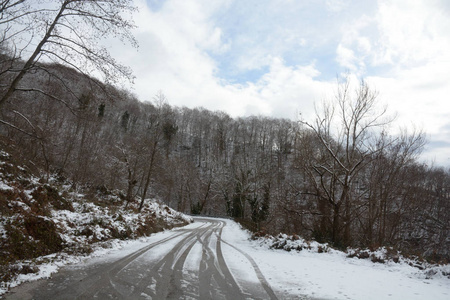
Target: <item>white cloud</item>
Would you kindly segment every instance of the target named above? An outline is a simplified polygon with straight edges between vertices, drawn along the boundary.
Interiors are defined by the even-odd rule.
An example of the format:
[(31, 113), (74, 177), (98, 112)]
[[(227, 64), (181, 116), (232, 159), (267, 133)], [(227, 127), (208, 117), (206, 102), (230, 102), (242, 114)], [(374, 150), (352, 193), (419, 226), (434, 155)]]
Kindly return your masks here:
[[(397, 1), (379, 0), (377, 9), (372, 16), (363, 16), (343, 26), (341, 42), (336, 47), (337, 60), (339, 64), (364, 77), (380, 91), (380, 99), (389, 105), (390, 109), (398, 112), (399, 117), (396, 125), (411, 127), (416, 126), (425, 130), (432, 146), (438, 141), (449, 141), (450, 137), (448, 132), (443, 133), (441, 129), (447, 124), (450, 116), (450, 104), (448, 98), (450, 87), (450, 38), (450, 18), (448, 18), (448, 8), (443, 7), (440, 1), (413, 1), (401, 0)], [(449, 164), (448, 160), (443, 160), (444, 152), (450, 153), (450, 147), (442, 147), (438, 149), (432, 148), (428, 149), (425, 156), (429, 158), (436, 157), (441, 162)], [(378, 73), (371, 71), (379, 69)]]
[(256, 86), (259, 92), (258, 94), (263, 101), (269, 104), (270, 110), (270, 115), (281, 117), (285, 117), (294, 119), (298, 117), (298, 113), (301, 112), (303, 116), (307, 118), (311, 117), (314, 112), (314, 102), (321, 99), (324, 95), (324, 91), (328, 91), (331, 86), (331, 83), (321, 82), (314, 79), (320, 74), (318, 70), (313, 65), (292, 67), (286, 66), (282, 59), (276, 57), (271, 60), (270, 71), (266, 74), (257, 82)]
[[(115, 49), (113, 55), (134, 69), (136, 77), (135, 91), (142, 100), (151, 100), (158, 90), (163, 90), (172, 105), (193, 107), (202, 106), (208, 109), (225, 111), (233, 116), (254, 115), (266, 115), (296, 119), (300, 111), (306, 120), (314, 113), (314, 102), (331, 97), (335, 87), (334, 82), (327, 82), (319, 79), (324, 70), (319, 68), (322, 58), (319, 53), (334, 53), (334, 58), (343, 69), (331, 70), (336, 74), (348, 69), (360, 77), (366, 77), (369, 82), (380, 91), (380, 99), (400, 115), (397, 124), (410, 126), (412, 122), (425, 129), (432, 141), (450, 139), (449, 135), (441, 130), (449, 118), (450, 109), (447, 101), (450, 88), (450, 58), (447, 52), (450, 47), (450, 20), (435, 6), (422, 2), (379, 1), (379, 5), (372, 11), (363, 9), (364, 3), (341, 1), (330, 1), (318, 8), (302, 2), (282, 0), (276, 2), (266, 1), (254, 1), (244, 2), (229, 0), (214, 1), (198, 0), (168, 0), (156, 11), (151, 11), (143, 0), (138, 2), (141, 10), (135, 17), (138, 28), (136, 35), (140, 43), (139, 53), (135, 54), (121, 48)], [(219, 69), (224, 62), (211, 55), (227, 58), (227, 67), (240, 71), (267, 70), (259, 79), (235, 84), (219, 77)], [(299, 65), (288, 58), (287, 53), (306, 56)], [(310, 12), (319, 9), (333, 13), (326, 18), (320, 18)], [(223, 14), (229, 10), (239, 16)], [(343, 9), (345, 5), (351, 6), (353, 10)], [(381, 71), (373, 73), (374, 68)]]
[[(376, 76), (367, 78), (380, 92), (380, 98), (384, 103), (388, 103), (390, 110), (398, 112), (398, 118), (396, 125), (410, 128), (410, 130), (415, 127), (424, 130), (426, 133), (431, 146), (441, 141), (450, 142), (450, 132), (441, 130), (446, 126), (448, 126), (450, 118), (450, 104), (448, 101), (448, 97), (450, 89), (450, 77), (448, 73), (450, 66), (449, 62), (445, 63), (439, 63), (431, 62), (422, 66), (400, 70), (393, 72), (391, 77), (386, 77)], [(445, 157), (450, 151), (450, 146), (443, 146), (438, 149), (434, 147), (427, 147), (423, 157), (429, 160), (435, 160), (441, 164), (450, 165), (450, 161)]]
[(431, 135), (439, 133), (439, 128), (448, 122), (448, 115), (450, 115), (450, 104), (447, 100), (448, 94), (450, 90), (450, 77), (448, 73), (450, 65), (446, 64), (429, 63), (423, 66), (401, 70), (392, 73), (393, 77), (379, 77), (381, 76), (368, 77), (367, 80), (374, 84), (380, 92), (380, 96), (395, 110), (399, 112), (400, 117), (399, 122), (403, 125), (411, 125), (407, 123), (414, 123), (424, 128)]
[(326, 3), (327, 9), (331, 11), (336, 13), (340, 12), (345, 9), (348, 8), (349, 4), (350, 1), (346, 0), (327, 0)]
[(393, 63), (408, 66), (419, 63), (419, 64), (427, 61), (434, 57), (438, 57), (443, 55), (448, 56), (448, 45), (449, 40), (447, 36), (450, 28), (448, 12), (442, 11), (437, 5), (430, 5), (430, 1), (380, 1), (379, 9), (376, 17), (380, 34), (380, 46), (376, 51), (381, 54), (375, 57), (377, 63)]
[(372, 46), (369, 38), (367, 37), (358, 37), (357, 40), (357, 44), (358, 50), (360, 53), (364, 53), (367, 54), (371, 52)]
[(353, 50), (347, 47), (342, 44), (339, 44), (336, 51), (336, 59), (339, 64), (343, 67), (348, 69), (353, 72), (357, 72), (357, 59)]
[[(210, 6), (206, 11), (199, 1), (188, 1), (170, 0), (157, 11), (151, 11), (143, 1), (139, 2), (140, 13), (135, 16), (135, 21), (138, 26), (136, 34), (140, 44), (139, 52), (134, 55), (123, 55), (121, 47), (114, 55), (133, 68), (137, 79), (133, 90), (141, 100), (149, 100), (161, 89), (172, 105), (193, 107), (202, 106), (212, 110), (224, 110), (233, 116), (254, 115), (268, 115), (295, 119), (300, 110), (304, 115), (313, 114), (313, 102), (323, 94), (325, 84), (313, 79), (320, 74), (313, 64), (302, 66), (287, 66), (284, 60), (277, 56), (269, 56), (258, 51), (258, 46), (248, 51), (255, 51), (249, 61), (238, 61), (242, 68), (254, 69), (265, 65), (269, 67), (269, 71), (254, 83), (232, 84), (217, 76), (217, 62), (212, 59), (208, 52), (226, 52), (233, 41), (224, 40), (222, 30), (210, 19), (212, 14), (223, 7), (217, 3), (213, 10)], [(227, 6), (230, 2), (224, 1), (222, 5)]]

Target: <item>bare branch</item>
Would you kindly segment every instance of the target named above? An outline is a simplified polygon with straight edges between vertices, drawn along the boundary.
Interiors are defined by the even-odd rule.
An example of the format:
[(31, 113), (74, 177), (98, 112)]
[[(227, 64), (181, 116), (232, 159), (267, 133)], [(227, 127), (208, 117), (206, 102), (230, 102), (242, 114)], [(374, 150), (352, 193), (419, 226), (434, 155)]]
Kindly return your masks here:
[(41, 138), (37, 136), (22, 129), (10, 123), (0, 119), (0, 123), (1, 123), (16, 130), (29, 136), (38, 139), (40, 139)]
[[(44, 4), (36, 3), (32, 4), (26, 1), (2, 2), (2, 13), (8, 14), (8, 17), (2, 18), (0, 22), (22, 25), (16, 31), (8, 33), (4, 40), (20, 40), (25, 32), (30, 32), (36, 37), (41, 37), (31, 54), (9, 84), (9, 86), (0, 98), (0, 109), (17, 89), (25, 74), (37, 68), (39, 60), (47, 59), (73, 67), (81, 73), (87, 75), (98, 69), (104, 76), (106, 81), (115, 81), (124, 77), (132, 81), (132, 75), (130, 69), (118, 63), (109, 54), (106, 48), (99, 45), (98, 40), (110, 35), (130, 41), (133, 46), (137, 45), (135, 40), (130, 31), (134, 26), (131, 21), (124, 18), (121, 14), (135, 11), (131, 0), (110, 0), (106, 1), (98, 0), (67, 0), (57, 4), (46, 4), (51, 7), (43, 7)], [(6, 71), (12, 74), (12, 70)], [(22, 49), (28, 48), (28, 45)]]

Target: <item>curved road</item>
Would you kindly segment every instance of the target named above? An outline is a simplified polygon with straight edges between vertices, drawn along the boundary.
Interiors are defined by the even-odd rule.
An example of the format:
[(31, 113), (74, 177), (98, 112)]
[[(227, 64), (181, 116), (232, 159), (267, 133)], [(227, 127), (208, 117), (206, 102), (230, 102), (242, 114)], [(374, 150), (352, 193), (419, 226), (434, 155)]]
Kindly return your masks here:
[[(278, 299), (251, 256), (234, 246), (222, 240), (222, 232), (225, 222), (219, 220), (200, 218), (195, 218), (197, 227), (191, 226), (173, 230), (170, 236), (146, 246), (132, 253), (120, 258), (83, 267), (69, 267), (57, 273), (50, 279), (27, 283), (13, 290), (6, 295), (6, 299), (231, 299)], [(227, 266), (227, 258), (223, 252), (222, 247), (229, 247), (228, 255), (234, 255), (228, 262), (234, 262), (233, 267)], [(235, 261), (243, 261), (238, 270)], [(258, 278), (250, 281), (249, 277)]]

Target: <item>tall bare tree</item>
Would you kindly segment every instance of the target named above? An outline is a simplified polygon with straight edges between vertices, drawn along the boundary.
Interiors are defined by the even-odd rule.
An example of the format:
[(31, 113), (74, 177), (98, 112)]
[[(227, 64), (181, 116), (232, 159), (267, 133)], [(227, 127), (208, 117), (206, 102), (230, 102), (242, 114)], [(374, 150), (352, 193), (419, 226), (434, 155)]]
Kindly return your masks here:
[(356, 195), (351, 191), (357, 180), (357, 175), (374, 155), (378, 151), (376, 142), (377, 136), (383, 135), (383, 127), (391, 122), (392, 118), (386, 118), (386, 108), (379, 109), (376, 102), (377, 94), (363, 80), (352, 93), (351, 81), (347, 78), (338, 85), (335, 102), (325, 103), (322, 112), (318, 112), (313, 124), (301, 120), (303, 125), (314, 133), (320, 143), (320, 153), (317, 160), (310, 160), (308, 167), (314, 172), (309, 172), (320, 200), (326, 202), (319, 205), (321, 207), (325, 206), (331, 208), (330, 229), (331, 233), (330, 240), (337, 245), (349, 243), (351, 238), (352, 204)]
[(131, 0), (73, 0), (35, 1), (12, 1), (4, 0), (0, 6), (0, 24), (4, 28), (2, 34), (2, 47), (6, 43), (15, 49), (15, 53), (19, 53), (23, 62), (15, 67), (8, 70), (10, 80), (2, 89), (0, 97), (0, 110), (16, 91), (30, 91), (46, 93), (38, 88), (22, 86), (21, 83), (25, 75), (34, 71), (39, 70), (59, 79), (60, 84), (64, 86), (64, 81), (49, 68), (45, 68), (42, 62), (53, 62), (72, 67), (88, 77), (93, 74), (101, 73), (107, 82), (116, 82), (120, 78), (132, 79), (131, 71), (111, 57), (105, 46), (98, 43), (108, 37), (118, 38), (130, 42), (134, 46), (138, 46), (130, 31), (135, 25), (127, 18), (135, 9)]

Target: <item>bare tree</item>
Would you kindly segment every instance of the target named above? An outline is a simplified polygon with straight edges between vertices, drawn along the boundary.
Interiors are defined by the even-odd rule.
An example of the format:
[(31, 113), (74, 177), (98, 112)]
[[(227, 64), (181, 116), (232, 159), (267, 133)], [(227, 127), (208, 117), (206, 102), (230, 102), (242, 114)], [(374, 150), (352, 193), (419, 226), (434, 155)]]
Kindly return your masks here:
[(395, 245), (403, 228), (413, 221), (413, 216), (405, 217), (413, 208), (417, 201), (415, 196), (420, 193), (417, 189), (420, 185), (421, 175), (417, 175), (415, 164), (425, 142), (425, 135), (420, 131), (415, 131), (409, 134), (404, 130), (400, 135), (388, 137), (383, 135), (378, 141), (377, 147), (379, 151), (373, 156), (364, 173), (358, 177), (360, 189), (364, 191), (364, 198), (359, 201), (361, 211), (359, 221), (362, 227), (361, 234), (364, 245), (373, 246), (388, 244)]
[(310, 177), (317, 193), (320, 202), (324, 201), (327, 203), (319, 203), (319, 207), (331, 207), (331, 233), (330, 240), (337, 245), (349, 243), (351, 238), (352, 211), (355, 194), (351, 192), (352, 188), (357, 180), (357, 175), (378, 150), (376, 140), (377, 136), (383, 134), (383, 127), (391, 122), (392, 118), (386, 118), (386, 108), (378, 109), (376, 103), (377, 94), (363, 81), (356, 87), (354, 95), (351, 90), (351, 81), (347, 78), (339, 84), (334, 103), (325, 103), (322, 112), (318, 112), (315, 120), (312, 124), (305, 121), (300, 122), (313, 132), (320, 142), (320, 153), (317, 158), (310, 160), (308, 165)]
[[(33, 71), (42, 70), (51, 76), (60, 77), (38, 62), (50, 62), (59, 63), (73, 68), (88, 77), (92, 74), (101, 74), (107, 82), (116, 82), (121, 78), (132, 79), (131, 70), (118, 63), (99, 42), (109, 37), (119, 38), (123, 41), (131, 42), (133, 46), (137, 45), (130, 31), (135, 25), (124, 16), (135, 11), (131, 0), (71, 0), (43, 2), (21, 1), (6, 1), (1, 2), (0, 9), (0, 24), (5, 27), (2, 33), (2, 46), (7, 42), (21, 55), (28, 54), (26, 58), (22, 57), (24, 62), (15, 68), (11, 68), (7, 71), (12, 74), (11, 80), (2, 92), (0, 100), (0, 111), (15, 91), (30, 91), (41, 92), (38, 88), (28, 88), (20, 85), (25, 75)], [(59, 83), (64, 84), (61, 78)]]
[[(147, 145), (146, 150), (146, 160), (148, 164), (143, 167), (146, 169), (144, 177), (145, 177), (139, 210), (143, 207), (155, 166), (156, 159), (160, 144), (164, 140), (171, 140), (176, 131), (174, 132), (169, 129), (175, 127), (170, 117), (171, 113), (171, 109), (167, 102), (167, 100), (163, 93), (160, 90), (154, 98), (156, 106), (154, 113), (147, 116), (147, 129), (144, 134), (144, 137)], [(167, 157), (168, 155), (168, 149), (167, 151)]]

